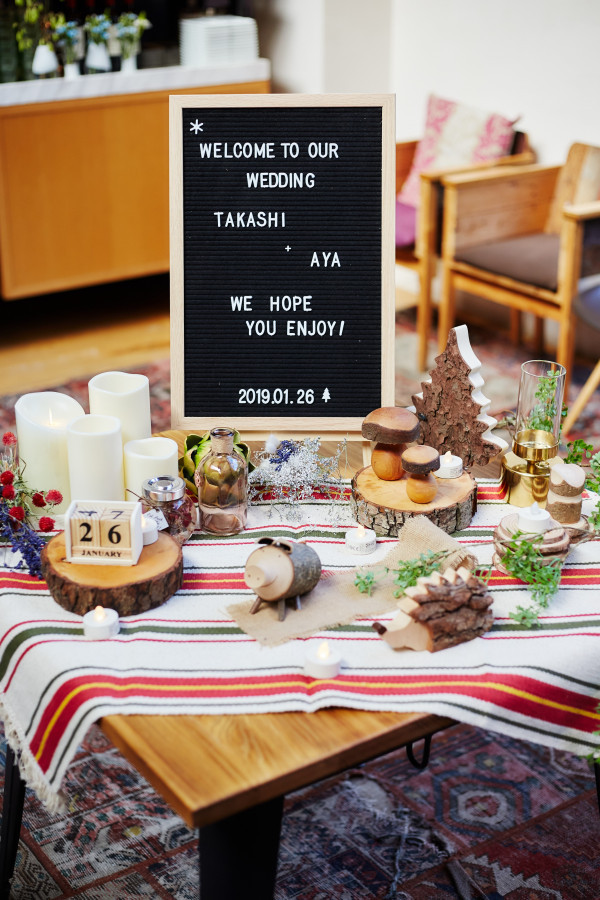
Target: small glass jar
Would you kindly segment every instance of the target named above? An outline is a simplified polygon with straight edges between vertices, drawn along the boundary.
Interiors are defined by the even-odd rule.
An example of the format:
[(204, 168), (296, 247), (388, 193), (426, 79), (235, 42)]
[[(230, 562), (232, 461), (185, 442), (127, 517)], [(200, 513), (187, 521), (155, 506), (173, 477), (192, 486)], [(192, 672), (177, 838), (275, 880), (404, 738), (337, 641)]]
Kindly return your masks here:
[(196, 514), (194, 501), (185, 492), (185, 483), (182, 478), (170, 476), (154, 476), (144, 481), (142, 487), (142, 499), (144, 511), (154, 508), (160, 511), (164, 516), (168, 525), (167, 531), (180, 545), (184, 544), (194, 531)]
[(201, 529), (212, 533), (224, 535), (238, 533), (244, 529), (247, 521), (247, 511), (248, 471), (245, 459), (234, 450), (234, 430), (228, 427), (217, 427), (210, 430), (211, 450), (199, 461), (195, 474), (195, 482), (198, 489), (199, 523)]

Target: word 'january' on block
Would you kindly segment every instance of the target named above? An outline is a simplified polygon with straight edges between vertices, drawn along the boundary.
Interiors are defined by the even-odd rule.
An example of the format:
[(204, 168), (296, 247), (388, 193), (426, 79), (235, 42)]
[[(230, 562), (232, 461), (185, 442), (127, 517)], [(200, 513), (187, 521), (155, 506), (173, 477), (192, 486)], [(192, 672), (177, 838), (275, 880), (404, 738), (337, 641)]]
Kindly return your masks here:
[(103, 502), (78, 500), (72, 502), (65, 514), (65, 535), (66, 557), (69, 562), (74, 563), (135, 566), (139, 558), (143, 544), (141, 506), (140, 502), (118, 501)]

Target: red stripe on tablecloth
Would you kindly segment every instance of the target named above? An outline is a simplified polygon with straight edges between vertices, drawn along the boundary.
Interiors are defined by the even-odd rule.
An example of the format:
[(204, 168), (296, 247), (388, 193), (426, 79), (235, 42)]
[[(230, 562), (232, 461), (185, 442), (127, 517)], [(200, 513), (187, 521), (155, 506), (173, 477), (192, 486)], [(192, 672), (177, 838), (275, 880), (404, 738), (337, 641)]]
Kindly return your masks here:
[(8, 588), (13, 589), (21, 589), (47, 591), (48, 589), (45, 581), (37, 578), (26, 573), (13, 570), (5, 570), (0, 573), (0, 589)]
[(334, 680), (316, 681), (300, 674), (288, 673), (258, 676), (236, 676), (185, 678), (172, 677), (130, 676), (123, 678), (98, 673), (92, 681), (89, 674), (68, 679), (58, 687), (45, 708), (31, 742), (31, 748), (43, 771), (47, 771), (54, 752), (70, 723), (82, 705), (92, 700), (102, 701), (114, 698), (151, 698), (159, 701), (161, 697), (197, 699), (233, 699), (241, 697), (285, 696), (298, 693), (314, 696), (325, 690), (357, 695), (389, 697), (400, 695), (404, 698), (435, 694), (443, 703), (443, 695), (468, 697), (545, 722), (590, 733), (597, 727), (596, 699), (567, 688), (542, 682), (537, 679), (506, 673), (460, 674), (342, 675)]

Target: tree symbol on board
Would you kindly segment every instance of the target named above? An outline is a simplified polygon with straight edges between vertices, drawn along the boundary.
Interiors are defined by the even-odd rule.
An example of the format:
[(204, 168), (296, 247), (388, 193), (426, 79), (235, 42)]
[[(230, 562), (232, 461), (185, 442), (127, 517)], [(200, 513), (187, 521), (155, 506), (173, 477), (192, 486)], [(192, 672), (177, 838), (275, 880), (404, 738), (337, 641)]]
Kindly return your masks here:
[(462, 458), (465, 467), (486, 463), (500, 452), (507, 448), (506, 442), (492, 433), (491, 429), (496, 426), (497, 420), (487, 414), (491, 402), (481, 391), (484, 381), (479, 371), (481, 364), (471, 346), (466, 324), (451, 329), (445, 350), (434, 359), (436, 364), (427, 381), (422, 383), (422, 392), (412, 397), (417, 416), (420, 421), (420, 442), (435, 447), (442, 454), (449, 451)]
[(321, 399), (323, 399), (327, 403), (331, 396), (328, 388), (326, 387), (325, 386)]

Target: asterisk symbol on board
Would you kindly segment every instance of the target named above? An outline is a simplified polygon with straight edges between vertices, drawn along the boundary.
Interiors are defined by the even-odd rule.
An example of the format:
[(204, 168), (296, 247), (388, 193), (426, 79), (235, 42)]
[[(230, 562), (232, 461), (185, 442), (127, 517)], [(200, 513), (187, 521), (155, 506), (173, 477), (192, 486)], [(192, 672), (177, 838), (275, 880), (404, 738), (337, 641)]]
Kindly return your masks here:
[(291, 247), (289, 245), (284, 248), (288, 253), (291, 249)]
[(190, 124), (190, 131), (194, 131), (195, 134), (199, 133), (197, 132), (203, 130), (203, 121), (202, 123), (197, 120), (196, 118), (195, 122), (191, 123)]

